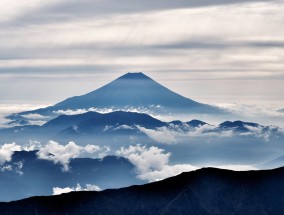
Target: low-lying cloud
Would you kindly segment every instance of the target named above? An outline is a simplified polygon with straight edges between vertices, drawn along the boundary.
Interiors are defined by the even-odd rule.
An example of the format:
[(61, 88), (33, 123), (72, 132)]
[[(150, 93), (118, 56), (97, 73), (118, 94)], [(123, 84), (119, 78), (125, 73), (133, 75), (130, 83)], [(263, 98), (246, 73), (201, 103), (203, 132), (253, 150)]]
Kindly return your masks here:
[(6, 162), (11, 160), (12, 158), (13, 153), (16, 151), (21, 151), (21, 146), (20, 146), (15, 143), (6, 143), (8, 144), (1, 145), (0, 148), (0, 165), (4, 164)]
[(82, 154), (84, 153), (88, 153), (92, 154), (101, 150), (110, 150), (108, 148), (104, 149), (98, 146), (94, 145), (92, 145), (80, 146), (73, 142), (70, 142), (66, 145), (62, 145), (54, 141), (49, 141), (46, 145), (41, 147), (37, 153), (38, 157), (41, 159), (53, 161), (55, 164), (59, 164), (58, 163), (62, 165), (62, 170), (64, 171), (68, 171), (69, 169), (69, 164), (70, 160), (78, 157)]
[(177, 143), (177, 138), (176, 138), (179, 134), (178, 132), (169, 130), (167, 127), (165, 127), (157, 128), (156, 130), (150, 129), (145, 128), (140, 126), (137, 126), (138, 129), (152, 139), (160, 143), (171, 144)]
[(53, 190), (53, 195), (60, 195), (60, 194), (72, 192), (77, 191), (101, 191), (101, 188), (99, 186), (90, 184), (86, 184), (86, 186), (85, 187), (81, 187), (81, 186), (79, 183), (75, 186), (77, 187), (64, 187), (66, 188), (54, 187)]
[(189, 164), (181, 164), (171, 165), (169, 164), (171, 153), (169, 152), (165, 152), (165, 150), (157, 147), (152, 146), (148, 148), (139, 144), (134, 146), (130, 146), (127, 148), (122, 147), (117, 151), (117, 155), (125, 157), (131, 161), (137, 168), (138, 178), (150, 181), (150, 182), (164, 179), (173, 176), (177, 175), (181, 173), (195, 170), (200, 168)]
[[(179, 164), (171, 165), (170, 162), (171, 153), (167, 152), (163, 149), (154, 146), (148, 147), (139, 144), (134, 146), (133, 145), (126, 148), (122, 147), (117, 151), (117, 155), (125, 157), (131, 161), (136, 167), (138, 176), (137, 177), (143, 180), (148, 180), (149, 182), (161, 180), (169, 177), (177, 175), (181, 173), (196, 170), (202, 168), (202, 166), (196, 166), (189, 164)], [(255, 170), (256, 167), (249, 165), (224, 165), (222, 166), (203, 166), (206, 167), (213, 167), (225, 169), (229, 169), (238, 171), (251, 170)]]
[(57, 142), (51, 140), (46, 144), (42, 144), (35, 140), (30, 140), (29, 144), (23, 145), (19, 145), (15, 143), (7, 143), (0, 146), (0, 165), (3, 170), (9, 170), (14, 169), (9, 165), (3, 165), (7, 162), (11, 161), (13, 155), (15, 151), (38, 151), (37, 155), (39, 159), (48, 160), (58, 164), (62, 165), (62, 171), (69, 171), (69, 163), (71, 159), (77, 158), (81, 156), (90, 157), (88, 156), (102, 158), (106, 156), (112, 149), (108, 146), (101, 146), (89, 144), (84, 146), (80, 146), (73, 142), (69, 142), (68, 144), (64, 145)]

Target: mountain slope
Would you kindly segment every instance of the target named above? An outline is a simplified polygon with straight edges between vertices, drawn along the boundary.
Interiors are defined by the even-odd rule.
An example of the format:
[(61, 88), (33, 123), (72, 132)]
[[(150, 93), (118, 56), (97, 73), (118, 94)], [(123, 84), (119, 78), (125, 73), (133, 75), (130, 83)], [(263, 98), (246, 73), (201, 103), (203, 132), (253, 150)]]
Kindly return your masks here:
[(182, 96), (166, 88), (142, 73), (127, 73), (106, 85), (96, 90), (81, 96), (77, 96), (69, 98), (52, 106), (32, 111), (27, 111), (9, 116), (9, 118), (14, 120), (26, 114), (35, 113), (43, 115), (52, 116), (56, 115), (55, 111), (72, 109), (72, 110), (93, 108), (118, 110), (139, 109), (146, 109), (149, 111), (159, 113), (186, 113), (190, 114), (194, 113), (215, 114), (224, 114), (225, 111), (213, 106), (202, 104)]
[(248, 132), (251, 130), (248, 128), (253, 127), (251, 128), (256, 128), (260, 127), (262, 128), (264, 127), (260, 125), (255, 123), (250, 122), (236, 121), (230, 122), (232, 121), (226, 121), (222, 123), (219, 126), (219, 128), (227, 130), (234, 130), (240, 132)]
[(44, 215), (63, 214), (75, 215), (106, 214), (182, 214), (207, 215), (224, 215), (233, 214), (237, 215), (276, 214), (282, 214), (284, 210), (284, 188), (283, 184), (284, 176), (284, 168), (262, 171), (238, 172), (209, 168), (187, 173), (162, 181), (140, 186), (136, 186), (115, 190), (108, 190), (100, 192), (79, 192), (50, 197), (35, 197), (15, 202), (7, 203), (0, 203), (1, 214), (19, 214), (23, 215), (38, 214)]
[(94, 112), (88, 112), (83, 114), (75, 115), (62, 115), (54, 119), (43, 125), (43, 128), (50, 128), (61, 129), (66, 128), (73, 125), (82, 125), (79, 127), (89, 128), (94, 126), (103, 127), (107, 125), (111, 126), (120, 125), (140, 125), (147, 128), (154, 128), (164, 126), (167, 124), (163, 122), (154, 118), (149, 115), (140, 113), (130, 112), (116, 111), (106, 114), (102, 114)]
[(55, 105), (59, 109), (73, 108), (77, 108), (78, 104), (81, 103), (83, 108), (100, 107), (98, 108), (113, 107), (111, 106), (123, 108), (127, 106), (131, 107), (132, 106), (137, 107), (155, 105), (160, 105), (164, 107), (179, 108), (184, 108), (184, 106), (194, 109), (203, 107), (203, 105), (192, 100), (188, 99), (173, 92), (161, 85), (142, 73), (128, 73), (115, 80), (99, 89), (82, 96), (77, 97), (73, 97), (66, 100)]

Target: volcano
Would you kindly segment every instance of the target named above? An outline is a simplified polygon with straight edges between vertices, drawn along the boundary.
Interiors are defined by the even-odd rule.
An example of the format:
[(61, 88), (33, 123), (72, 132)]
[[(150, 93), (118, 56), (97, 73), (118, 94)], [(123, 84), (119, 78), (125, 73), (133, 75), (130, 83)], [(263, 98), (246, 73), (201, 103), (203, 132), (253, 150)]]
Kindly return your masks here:
[(52, 106), (45, 108), (21, 113), (20, 115), (34, 113), (45, 115), (50, 115), (59, 110), (67, 110), (88, 109), (92, 108), (101, 109), (124, 110), (129, 110), (136, 109), (141, 110), (146, 110), (151, 113), (182, 114), (190, 114), (194, 113), (209, 114), (219, 114), (224, 113), (224, 111), (216, 107), (209, 105), (200, 103), (182, 96), (172, 91), (158, 83), (149, 77), (142, 73), (127, 73), (104, 86), (96, 90), (81, 96), (77, 96), (69, 98)]

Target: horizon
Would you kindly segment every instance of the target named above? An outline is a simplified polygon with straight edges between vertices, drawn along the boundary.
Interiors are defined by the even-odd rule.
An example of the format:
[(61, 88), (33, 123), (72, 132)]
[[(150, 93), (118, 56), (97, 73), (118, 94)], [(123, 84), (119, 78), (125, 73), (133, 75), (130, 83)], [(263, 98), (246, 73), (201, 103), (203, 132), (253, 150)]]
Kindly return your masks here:
[[(1, 100), (0, 105), (18, 104), (27, 105), (47, 105), (54, 104), (69, 97), (83, 95), (87, 93), (98, 89), (103, 86), (120, 77), (129, 73), (143, 73), (160, 84), (177, 93), (187, 98), (203, 103), (214, 105), (224, 104), (227, 105), (235, 104), (250, 105), (262, 105), (268, 107), (272, 107), (276, 109), (282, 109), (284, 106), (284, 99), (276, 97), (280, 95), (271, 93), (265, 95), (260, 92), (253, 95), (249, 95), (243, 91), (243, 94), (234, 91), (234, 95), (227, 93), (226, 87), (234, 82), (240, 82), (240, 86), (245, 86), (244, 90), (245, 92), (247, 86), (250, 90), (249, 82), (253, 83), (259, 81), (237, 80), (238, 81), (230, 80), (211, 80), (209, 84), (208, 82), (203, 80), (186, 80), (172, 79), (167, 76), (162, 78), (160, 75), (144, 72), (132, 72), (118, 73), (114, 73), (113, 75), (95, 74), (89, 74), (77, 75), (65, 73), (62, 77), (62, 74), (57, 75), (51, 74), (51, 78), (48, 74), (42, 76), (42, 77), (37, 74), (25, 77), (23, 76), (19, 77), (11, 75), (10, 79), (16, 78), (17, 80), (14, 84), (20, 84), (23, 89), (16, 90), (13, 86), (13, 81), (9, 82), (9, 86), (7, 88), (2, 85), (2, 92), (9, 92), (9, 94), (5, 93), (4, 98)], [(217, 86), (216, 82), (223, 82), (223, 86)], [(44, 90), (38, 89), (38, 85), (43, 86)], [(264, 89), (265, 83), (258, 86)], [(206, 88), (202, 87), (202, 89), (198, 87), (206, 85)], [(4, 79), (0, 79), (0, 81), (7, 81)], [(45, 83), (38, 83), (38, 81), (42, 81)], [(33, 85), (30, 85), (30, 81), (32, 81)], [(8, 89), (12, 87), (14, 89)], [(64, 80), (66, 78), (69, 80)], [(79, 86), (75, 88), (74, 86)]]
[[(175, 91), (167, 86), (162, 84), (159, 80), (153, 78), (146, 73), (142, 72), (128, 72), (121, 75), (117, 76), (112, 80), (110, 80), (97, 88), (91, 90), (87, 92), (82, 92), (82, 94), (69, 95), (69, 97), (65, 97), (61, 100), (55, 101), (48, 103), (42, 99), (36, 103), (27, 103), (26, 101), (22, 103), (6, 103), (0, 104), (0, 118), (4, 123), (9, 122), (5, 118), (7, 115), (24, 111), (35, 110), (39, 108), (43, 108), (54, 105), (69, 98), (76, 96), (82, 96), (89, 93), (97, 90), (106, 85), (107, 85), (116, 80), (118, 80), (131, 74), (142, 74), (141, 78), (147, 77), (170, 90), (171, 91), (180, 95), (184, 97), (200, 103), (212, 105), (229, 111), (238, 115), (227, 119), (233, 121), (239, 120), (244, 121), (252, 121), (260, 124), (267, 125), (275, 125), (284, 128), (284, 112), (278, 112), (283, 106), (279, 103), (275, 103), (263, 104), (263, 102), (258, 103), (252, 102), (247, 103), (229, 102), (217, 102), (207, 103), (200, 100), (196, 100), (188, 97)], [(154, 114), (152, 116), (164, 121), (180, 120), (184, 121), (188, 121), (192, 119), (197, 119), (205, 121), (208, 123), (217, 124), (221, 123), (226, 120), (226, 117), (220, 117), (198, 114), (189, 115), (187, 114), (172, 116), (160, 115)], [(92, 107), (96, 109), (98, 107)], [(99, 108), (97, 111), (101, 111)], [(3, 123), (0, 126), (4, 126)]]

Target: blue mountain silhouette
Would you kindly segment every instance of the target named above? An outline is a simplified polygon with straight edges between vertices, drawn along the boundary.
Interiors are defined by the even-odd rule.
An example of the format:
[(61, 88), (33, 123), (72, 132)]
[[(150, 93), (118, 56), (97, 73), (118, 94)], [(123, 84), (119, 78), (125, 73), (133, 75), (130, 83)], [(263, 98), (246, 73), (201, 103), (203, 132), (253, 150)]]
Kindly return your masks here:
[(284, 208), (283, 199), (284, 185), (283, 187), (284, 173), (284, 168), (270, 170), (237, 172), (210, 168), (205, 168), (200, 170), (180, 174), (180, 175), (157, 182), (138, 186), (134, 186), (126, 188), (99, 192), (76, 192), (65, 194), (59, 196), (43, 197), (36, 197), (8, 203), (0, 203), (1, 214), (5, 215), (16, 214), (26, 215), (37, 214), (45, 215), (56, 214), (82, 215), (97, 214), (134, 214), (138, 215), (161, 214), (202, 215), (223, 215), (234, 214), (238, 215), (283, 214)]
[(36, 113), (44, 115), (54, 115), (54, 112), (59, 110), (78, 109), (101, 108), (110, 108), (116, 110), (125, 110), (131, 108), (145, 108), (153, 112), (172, 113), (178, 114), (179, 113), (185, 113), (190, 114), (194, 113), (213, 114), (222, 114), (226, 113), (224, 110), (210, 105), (200, 103), (182, 96), (172, 91), (158, 83), (149, 77), (142, 73), (127, 73), (106, 85), (96, 90), (81, 96), (77, 96), (69, 98), (52, 106), (31, 111), (23, 112), (17, 115), (11, 115), (9, 119), (18, 119), (22, 115), (32, 113)]

